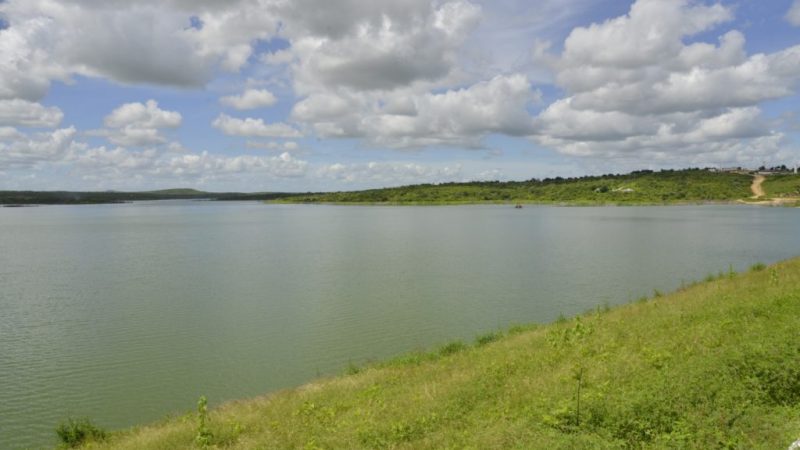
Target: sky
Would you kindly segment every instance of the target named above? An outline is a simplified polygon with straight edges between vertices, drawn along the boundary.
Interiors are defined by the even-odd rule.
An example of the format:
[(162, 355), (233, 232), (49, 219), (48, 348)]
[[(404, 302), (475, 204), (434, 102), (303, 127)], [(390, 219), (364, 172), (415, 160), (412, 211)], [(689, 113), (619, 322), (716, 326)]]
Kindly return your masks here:
[(63, 190), (143, 190), (182, 187), (216, 191), (294, 191), (347, 190), (421, 183), (481, 180), (510, 180), (689, 167), (756, 166), (800, 163), (800, 0), (635, 0), (149, 0), (0, 0), (0, 189)]

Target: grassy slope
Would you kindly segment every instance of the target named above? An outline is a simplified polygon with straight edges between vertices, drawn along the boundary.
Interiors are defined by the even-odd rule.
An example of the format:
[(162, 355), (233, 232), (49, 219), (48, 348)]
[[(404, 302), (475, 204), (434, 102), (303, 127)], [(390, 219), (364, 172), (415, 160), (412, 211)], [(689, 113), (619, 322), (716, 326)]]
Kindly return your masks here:
[[(718, 278), (671, 294), (545, 326), (514, 331), (494, 342), (462, 348), (451, 344), (446, 351), (409, 355), (355, 374), (322, 381), (257, 399), (230, 403), (210, 412), (210, 426), (215, 446), (227, 448), (610, 448), (785, 448), (800, 435), (800, 258), (758, 271)], [(117, 434), (98, 448), (165, 449), (191, 447), (196, 431), (196, 418), (193, 414)], [(583, 372), (580, 425), (576, 421), (576, 374)]]
[(768, 197), (800, 197), (800, 175), (788, 174), (780, 174), (778, 175), (772, 175), (767, 177), (763, 184), (763, 187)]
[[(298, 195), (279, 200), (287, 202), (372, 203), (423, 204), (515, 202), (590, 204), (647, 204), (718, 201), (731, 201), (750, 196), (751, 176), (731, 173), (716, 173), (703, 170), (689, 169), (677, 171), (649, 172), (636, 172), (624, 175), (612, 175), (571, 179), (560, 179), (534, 180), (522, 182), (490, 182), (452, 183), (437, 185), (419, 185), (351, 192), (341, 192)], [(622, 192), (629, 188), (633, 192)]]

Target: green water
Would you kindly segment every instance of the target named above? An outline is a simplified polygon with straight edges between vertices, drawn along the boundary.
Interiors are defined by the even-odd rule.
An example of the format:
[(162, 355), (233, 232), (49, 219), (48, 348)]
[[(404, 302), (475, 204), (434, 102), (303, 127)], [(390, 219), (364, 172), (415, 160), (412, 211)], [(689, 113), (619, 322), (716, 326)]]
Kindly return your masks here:
[(349, 362), (362, 363), (459, 338), (469, 340), (480, 333), (517, 323), (553, 321), (559, 314), (574, 314), (599, 305), (629, 301), (656, 289), (667, 291), (712, 272), (744, 269), (756, 261), (771, 262), (800, 255), (800, 209), (735, 206), (626, 207), (575, 208), (527, 207), (519, 211), (507, 206), (377, 207), (264, 205), (256, 203), (157, 202), (118, 205), (0, 208), (0, 449), (54, 445), (54, 426), (66, 416), (89, 417), (108, 429), (126, 427), (192, 409), (201, 393), (208, 396), (212, 404), (294, 386), (321, 375), (340, 373)]

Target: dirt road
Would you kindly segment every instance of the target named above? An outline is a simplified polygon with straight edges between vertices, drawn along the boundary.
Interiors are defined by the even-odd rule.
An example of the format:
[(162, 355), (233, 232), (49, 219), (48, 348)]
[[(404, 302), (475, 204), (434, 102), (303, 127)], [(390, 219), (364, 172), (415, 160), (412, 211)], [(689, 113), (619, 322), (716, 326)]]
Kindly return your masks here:
[(750, 198), (757, 199), (763, 197), (767, 194), (765, 192), (763, 189), (762, 184), (765, 180), (765, 176), (761, 175), (755, 175), (753, 182), (751, 186), (751, 191), (753, 192), (753, 196)]

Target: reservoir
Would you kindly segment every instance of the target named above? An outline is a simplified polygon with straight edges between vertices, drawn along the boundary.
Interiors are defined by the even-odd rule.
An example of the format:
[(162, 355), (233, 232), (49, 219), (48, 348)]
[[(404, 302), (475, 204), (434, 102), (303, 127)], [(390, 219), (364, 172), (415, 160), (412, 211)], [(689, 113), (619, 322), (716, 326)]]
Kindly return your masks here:
[(419, 207), (272, 205), (251, 202), (163, 201), (107, 205), (0, 208), (0, 448), (23, 448), (55, 445), (55, 426), (66, 417), (88, 417), (106, 429), (118, 429), (193, 410), (198, 397), (206, 395), (212, 405), (295, 386), (319, 377), (342, 373), (349, 364), (359, 365), (459, 339), (469, 342), (480, 334), (522, 323), (543, 322), (672, 290), (713, 273), (745, 270), (756, 262), (769, 263), (800, 255), (800, 208), (759, 208), (746, 205), (637, 207), (463, 206)]

